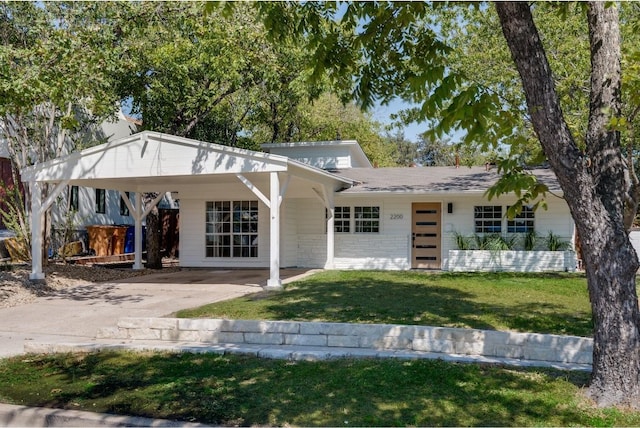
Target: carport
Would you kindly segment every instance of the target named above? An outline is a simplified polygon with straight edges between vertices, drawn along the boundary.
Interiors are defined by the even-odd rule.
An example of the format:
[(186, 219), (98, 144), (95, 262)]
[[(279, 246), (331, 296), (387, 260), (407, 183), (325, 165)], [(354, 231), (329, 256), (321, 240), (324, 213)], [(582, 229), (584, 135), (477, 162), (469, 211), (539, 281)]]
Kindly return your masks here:
[[(44, 214), (62, 191), (70, 185), (118, 190), (135, 220), (135, 250), (134, 269), (142, 269), (142, 221), (165, 194), (170, 192), (179, 194), (179, 189), (186, 186), (240, 182), (269, 209), (269, 267), (270, 275), (267, 286), (271, 288), (281, 288), (280, 270), (281, 202), (289, 195), (312, 195), (321, 200), (327, 211), (327, 268), (333, 267), (334, 241), (334, 193), (353, 184), (351, 180), (282, 156), (224, 146), (155, 132), (145, 131), (126, 138), (93, 147), (23, 169), (21, 173), (22, 179), (29, 187), (31, 195), (32, 235), (32, 270), (30, 276), (32, 280), (44, 280), (42, 265), (43, 233)], [(142, 193), (159, 193), (158, 197), (148, 205), (143, 206)], [(136, 193), (133, 205), (126, 196), (126, 192)]]

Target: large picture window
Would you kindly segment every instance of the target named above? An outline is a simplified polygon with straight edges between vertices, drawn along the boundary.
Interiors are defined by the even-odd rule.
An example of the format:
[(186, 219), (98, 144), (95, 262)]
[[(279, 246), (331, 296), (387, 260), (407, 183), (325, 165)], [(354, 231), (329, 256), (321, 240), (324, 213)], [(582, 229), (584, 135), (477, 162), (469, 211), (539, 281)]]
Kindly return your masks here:
[(502, 206), (475, 206), (474, 209), (475, 233), (502, 233)]
[(205, 251), (206, 257), (237, 257), (241, 258), (258, 257), (258, 201), (211, 201), (206, 203), (206, 214)]
[(379, 233), (380, 217), (380, 208), (377, 206), (359, 206), (354, 207), (355, 233)]
[(535, 213), (532, 208), (527, 206), (523, 206), (521, 213), (514, 218), (507, 221), (507, 233), (528, 233), (534, 231), (534, 225)]

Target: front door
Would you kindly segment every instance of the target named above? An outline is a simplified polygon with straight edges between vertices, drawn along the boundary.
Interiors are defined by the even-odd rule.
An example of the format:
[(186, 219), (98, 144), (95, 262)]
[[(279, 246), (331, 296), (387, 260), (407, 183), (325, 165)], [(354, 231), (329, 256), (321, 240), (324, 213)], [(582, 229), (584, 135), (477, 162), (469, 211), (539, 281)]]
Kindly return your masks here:
[(412, 203), (412, 268), (423, 269), (441, 269), (441, 203)]

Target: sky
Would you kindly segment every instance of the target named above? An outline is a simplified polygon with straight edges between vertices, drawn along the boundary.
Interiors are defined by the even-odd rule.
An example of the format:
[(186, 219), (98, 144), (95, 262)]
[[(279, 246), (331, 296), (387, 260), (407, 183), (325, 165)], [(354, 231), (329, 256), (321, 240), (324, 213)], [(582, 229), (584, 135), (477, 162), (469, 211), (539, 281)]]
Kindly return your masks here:
[[(385, 106), (379, 105), (372, 109), (372, 115), (373, 119), (385, 125), (391, 125), (393, 122), (389, 116), (411, 106), (400, 99), (396, 99)], [(417, 142), (419, 135), (427, 130), (427, 125), (424, 123), (420, 124), (415, 122), (403, 127), (404, 134), (406, 139), (413, 142)]]

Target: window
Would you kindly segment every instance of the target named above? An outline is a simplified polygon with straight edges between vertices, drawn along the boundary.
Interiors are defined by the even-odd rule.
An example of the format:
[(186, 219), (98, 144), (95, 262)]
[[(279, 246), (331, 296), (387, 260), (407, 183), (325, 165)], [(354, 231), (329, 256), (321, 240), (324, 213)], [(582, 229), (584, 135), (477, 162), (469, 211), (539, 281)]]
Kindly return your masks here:
[(76, 211), (76, 213), (79, 209), (79, 190), (78, 186), (71, 186), (69, 190), (69, 209), (72, 211)]
[(475, 233), (502, 233), (502, 206), (474, 206)]
[(334, 231), (337, 233), (349, 233), (350, 231), (351, 211), (351, 207), (347, 206), (339, 206), (335, 207), (334, 224)]
[(106, 198), (105, 189), (95, 189), (96, 201), (95, 209), (96, 213), (102, 213), (102, 214), (106, 213)]
[(359, 207), (354, 207), (355, 231), (357, 233), (379, 233), (380, 208), (377, 206), (367, 206)]
[(535, 212), (531, 207), (527, 206), (523, 206), (521, 213), (517, 215), (514, 219), (507, 221), (507, 233), (528, 233), (534, 231), (534, 226)]
[(258, 201), (211, 201), (206, 203), (205, 257), (258, 257)]
[[(123, 216), (129, 216), (130, 214), (129, 209), (124, 199), (121, 196), (120, 201), (120, 215)], [(127, 200), (128, 198), (129, 200), (129, 192), (125, 192)]]

